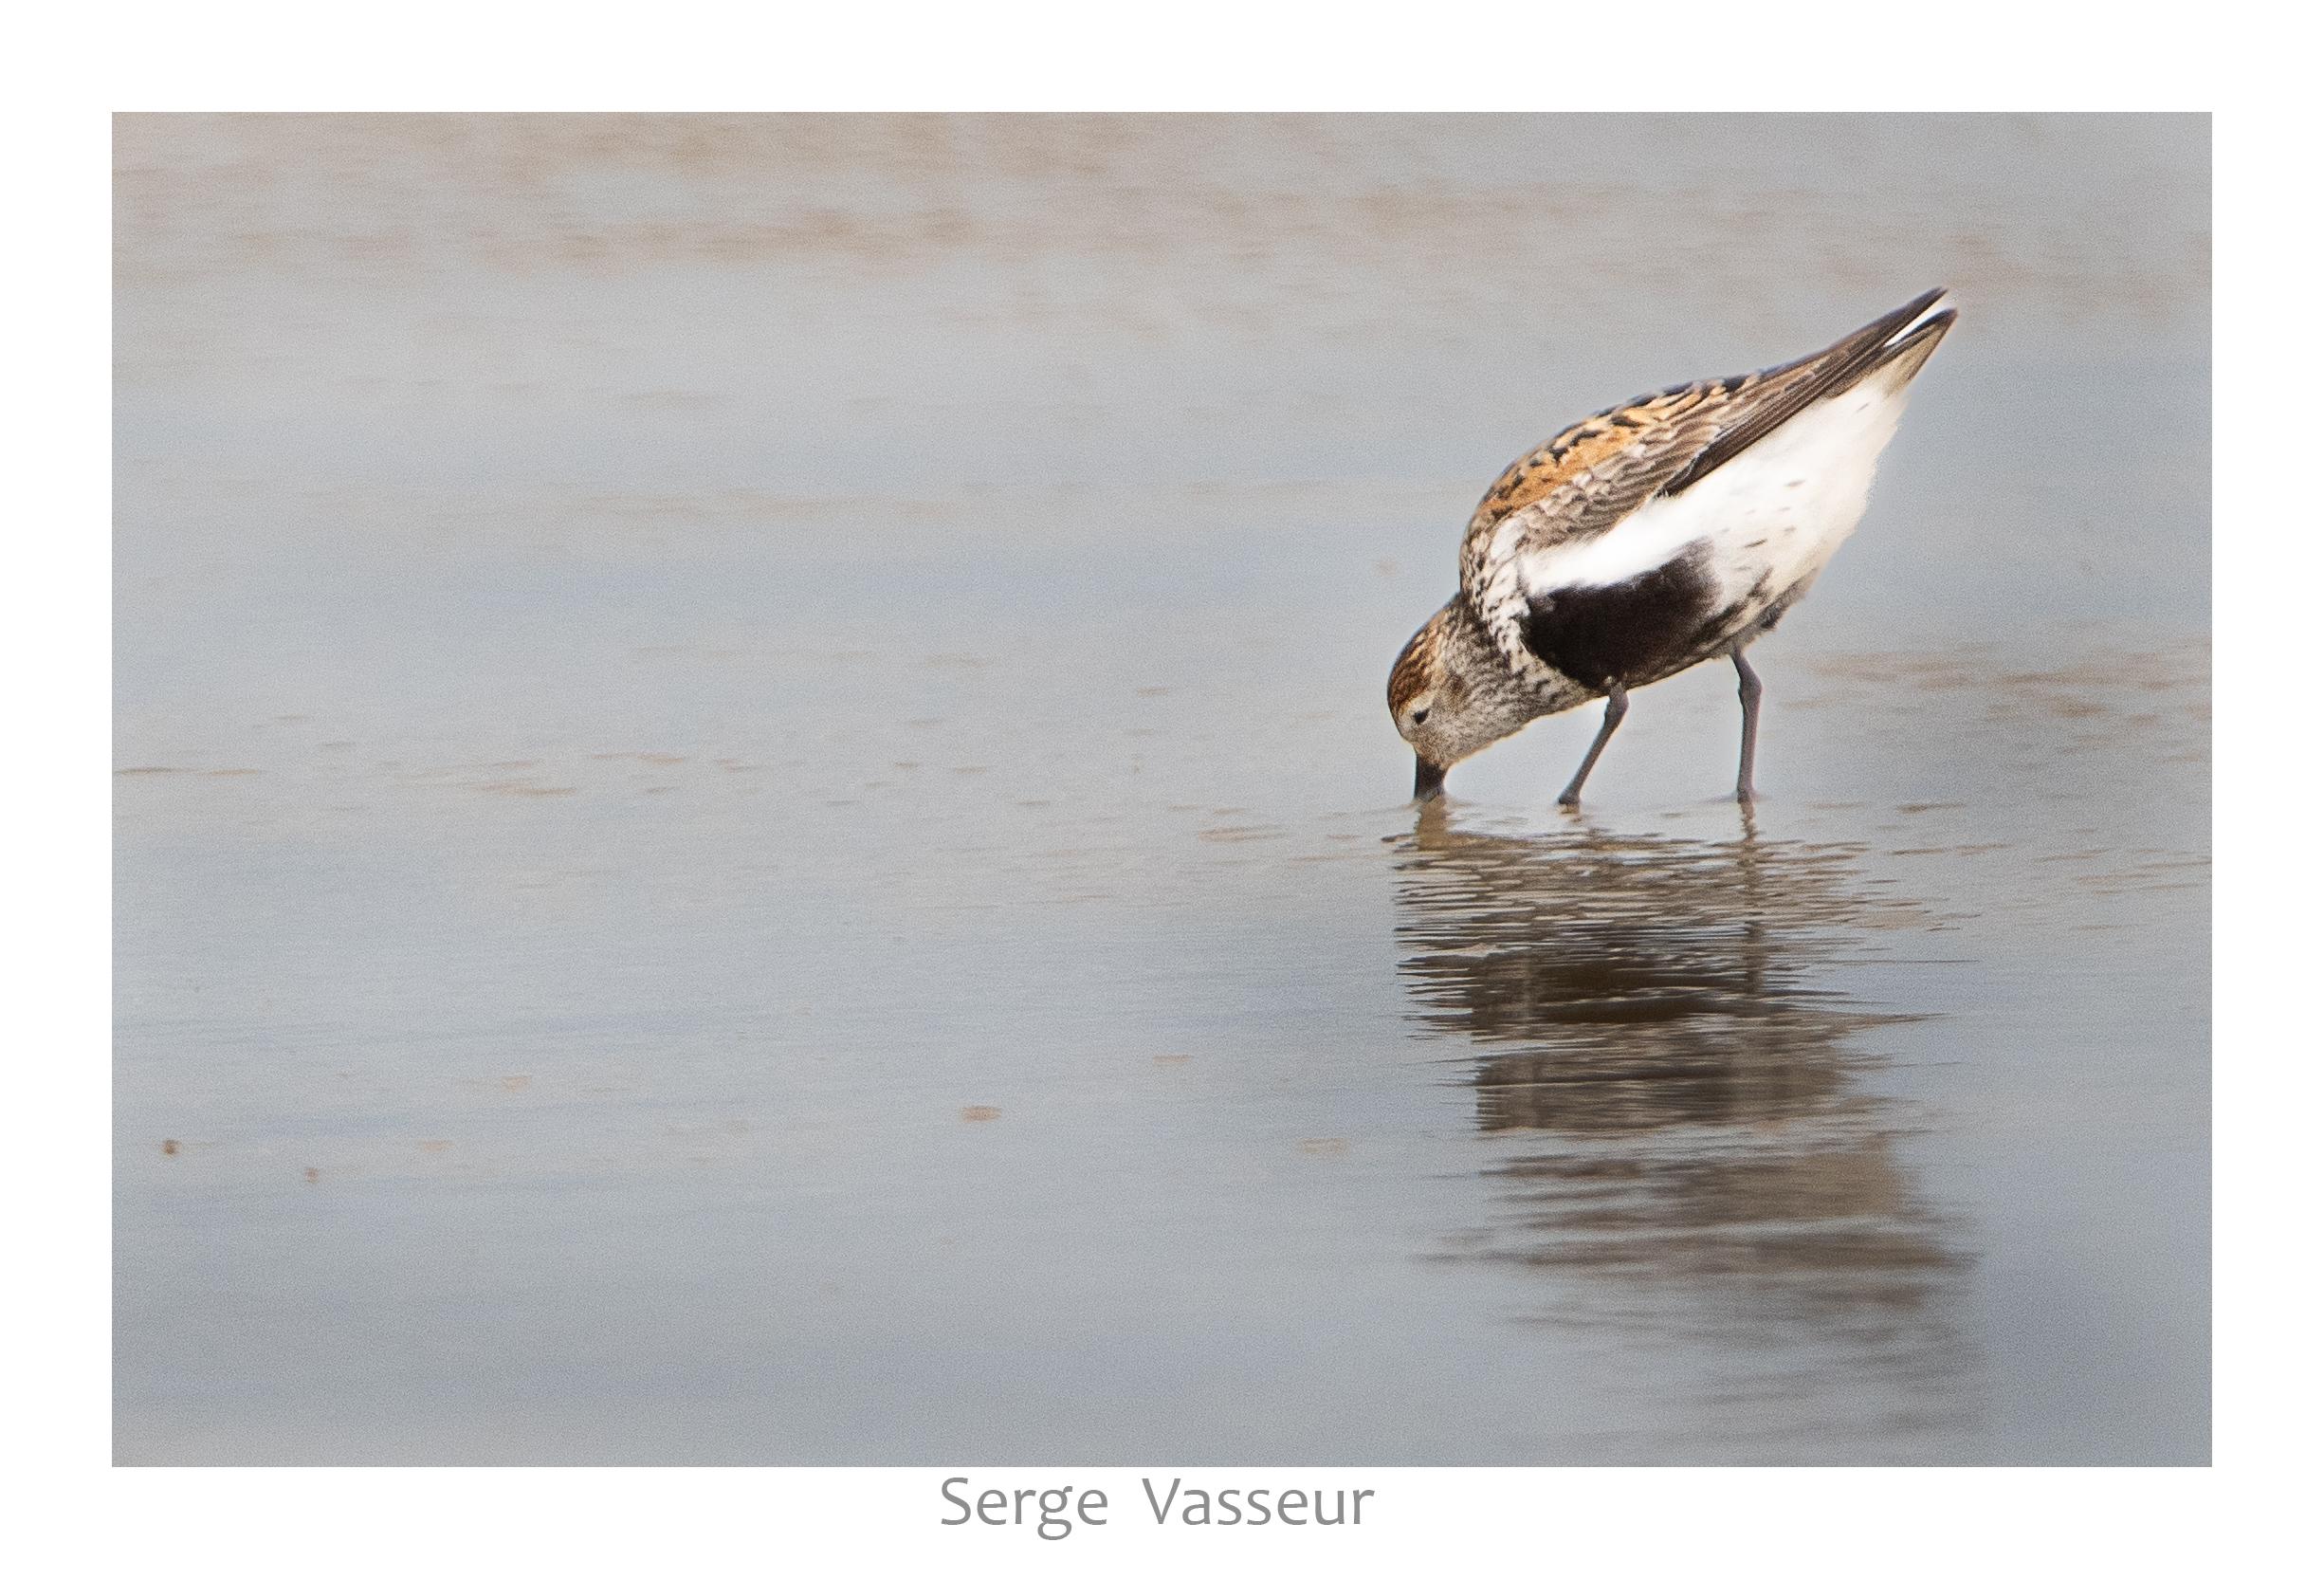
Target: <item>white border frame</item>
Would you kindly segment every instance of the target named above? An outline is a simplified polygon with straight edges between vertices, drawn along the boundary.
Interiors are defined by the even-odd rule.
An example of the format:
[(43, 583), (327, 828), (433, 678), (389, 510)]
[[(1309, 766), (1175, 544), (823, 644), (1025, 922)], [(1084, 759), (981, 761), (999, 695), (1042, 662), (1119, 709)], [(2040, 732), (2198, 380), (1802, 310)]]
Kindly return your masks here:
[[(284, 5), (128, 6), (20, 21), (9, 144), (22, 356), (9, 383), (10, 449), (32, 484), (13, 538), (11, 823), (28, 881), (15, 885), (10, 958), (33, 990), (15, 1067), (29, 1074), (9, 1156), (19, 1219), (22, 1399), (11, 1438), (22, 1510), (9, 1546), (52, 1553), (32, 1570), (276, 1573), (1001, 1569), (1102, 1556), (1109, 1572), (1319, 1560), (1361, 1571), (1501, 1556), (1532, 1568), (1675, 1571), (2242, 1570), (2293, 1530), (2314, 1388), (2305, 1356), (2308, 1169), (2315, 1037), (2291, 994), (2317, 933), (2304, 815), (2316, 783), (2300, 600), (2320, 584), (2304, 427), (2315, 334), (2306, 319), (2313, 52), (2274, 8), (2231, 5), (2152, 16), (2098, 7), (1967, 5), (1879, 14), (1855, 4), (1596, 10), (1442, 4), (1417, 10), (1182, 3), (1144, 15), (1063, 5), (868, 8), (809, 16), (787, 8), (496, 6), (471, 3), (360, 10)], [(1026, 1532), (938, 1529), (937, 1471), (112, 1471), (109, 1464), (109, 113), (116, 109), (491, 108), (2214, 109), (2218, 169), (2217, 547), (2219, 766), (2216, 1471), (1370, 1471), (1318, 1478), (1380, 1487), (1363, 1532), (1156, 1532), (1119, 1496), (1115, 1528), (1044, 1544)], [(1089, 1484), (1090, 1471), (1009, 1472), (1009, 1481)], [(1136, 1471), (1097, 1472), (1134, 1499)]]

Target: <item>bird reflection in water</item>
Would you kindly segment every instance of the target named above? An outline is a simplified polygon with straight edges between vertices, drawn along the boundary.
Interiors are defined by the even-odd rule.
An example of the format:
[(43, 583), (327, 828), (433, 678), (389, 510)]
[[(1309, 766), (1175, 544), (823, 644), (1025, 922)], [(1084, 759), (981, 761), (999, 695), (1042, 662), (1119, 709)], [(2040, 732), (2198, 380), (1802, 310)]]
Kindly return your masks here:
[(1643, 1337), (1839, 1341), (1851, 1358), (1893, 1371), (1956, 1363), (1949, 1309), (1967, 1265), (1945, 1221), (1922, 1203), (1896, 1153), (1909, 1118), (1895, 1102), (1863, 1089), (1857, 1034), (1889, 1019), (1829, 984), (1882, 938), (1924, 930), (1928, 919), (1912, 904), (1868, 894), (1849, 848), (1760, 839), (1749, 823), (1729, 842), (1586, 831), (1530, 839), (1457, 832), (1431, 806), (1398, 859), (1400, 968), (1421, 1025), (1473, 1044), (1476, 1125), (1498, 1144), (1487, 1173), (1510, 1209), (1454, 1252), (1563, 1274), (1539, 1315), (1547, 1320), (1623, 1322)]

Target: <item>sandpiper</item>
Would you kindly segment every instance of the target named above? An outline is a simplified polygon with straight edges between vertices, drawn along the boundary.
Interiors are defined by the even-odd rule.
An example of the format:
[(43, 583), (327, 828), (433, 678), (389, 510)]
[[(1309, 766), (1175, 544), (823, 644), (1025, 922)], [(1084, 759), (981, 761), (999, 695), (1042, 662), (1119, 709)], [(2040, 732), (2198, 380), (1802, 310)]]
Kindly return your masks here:
[(1628, 692), (1718, 656), (1729, 657), (1737, 671), (1744, 721), (1736, 798), (1750, 801), (1761, 685), (1744, 651), (1799, 600), (1864, 513), (1876, 459), (1897, 429), (1909, 385), (1956, 318), (1952, 310), (1932, 311), (1942, 289), (1928, 292), (1814, 355), (1756, 373), (1676, 386), (1601, 412), (1563, 431), (1507, 468), (1478, 505), (1462, 540), (1459, 590), (1407, 643), (1389, 676), (1388, 702), (1398, 729), (1416, 753), (1415, 798), (1436, 796), (1451, 766), (1535, 720), (1604, 697), (1602, 725), (1559, 802), (1570, 807), (1628, 707)]

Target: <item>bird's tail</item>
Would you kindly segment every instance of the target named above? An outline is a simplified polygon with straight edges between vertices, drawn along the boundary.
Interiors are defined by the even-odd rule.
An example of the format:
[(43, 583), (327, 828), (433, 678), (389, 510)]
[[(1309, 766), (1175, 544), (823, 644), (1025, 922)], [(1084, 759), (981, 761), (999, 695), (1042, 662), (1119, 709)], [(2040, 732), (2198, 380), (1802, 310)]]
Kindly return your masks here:
[[(1750, 394), (1711, 441), (1660, 491), (1676, 496), (1820, 400), (1857, 387), (1885, 367), (1904, 367), (1907, 379), (1955, 316), (1948, 309), (1922, 321), (1922, 316), (1946, 294), (1942, 287), (1926, 292), (1822, 350), (1743, 380)], [(1931, 325), (1938, 325), (1917, 350), (1907, 349)]]
[(1957, 320), (1957, 312), (1949, 307), (1923, 319), (1904, 334), (1885, 344), (1863, 376), (1865, 381), (1876, 381), (1890, 388), (1900, 388), (1915, 376), (1945, 335)]

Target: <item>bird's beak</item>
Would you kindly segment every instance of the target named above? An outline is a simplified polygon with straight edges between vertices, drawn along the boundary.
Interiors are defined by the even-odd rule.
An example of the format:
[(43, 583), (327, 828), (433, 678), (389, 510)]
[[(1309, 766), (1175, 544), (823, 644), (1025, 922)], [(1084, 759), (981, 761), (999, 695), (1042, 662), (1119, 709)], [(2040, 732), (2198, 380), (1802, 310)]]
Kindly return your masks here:
[(1416, 768), (1414, 789), (1415, 802), (1423, 802), (1435, 799), (1441, 793), (1448, 769), (1416, 754)]

